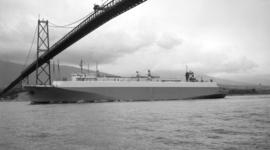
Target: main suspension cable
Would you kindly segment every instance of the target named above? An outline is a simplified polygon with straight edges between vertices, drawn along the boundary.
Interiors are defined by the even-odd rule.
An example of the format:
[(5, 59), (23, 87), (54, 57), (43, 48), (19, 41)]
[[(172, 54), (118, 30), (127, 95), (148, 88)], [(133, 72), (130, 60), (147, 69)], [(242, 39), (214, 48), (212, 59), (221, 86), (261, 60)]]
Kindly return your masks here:
[(56, 28), (75, 28), (73, 27), (69, 27), (59, 26), (53, 25), (49, 25), (49, 27)]
[(51, 27), (62, 28), (75, 28), (70, 26), (72, 26), (80, 22), (88, 17), (89, 17), (90, 14), (87, 14), (87, 15), (75, 21), (65, 25), (58, 25), (52, 22), (48, 22), (51, 24)]
[(34, 44), (34, 42), (36, 38), (36, 36), (38, 25), (37, 25), (35, 29), (35, 30), (32, 41), (31, 45), (28, 51), (27, 57), (23, 66), (23, 69), (21, 70), (25, 69), (26, 64), (27, 65), (32, 49), (32, 48)]

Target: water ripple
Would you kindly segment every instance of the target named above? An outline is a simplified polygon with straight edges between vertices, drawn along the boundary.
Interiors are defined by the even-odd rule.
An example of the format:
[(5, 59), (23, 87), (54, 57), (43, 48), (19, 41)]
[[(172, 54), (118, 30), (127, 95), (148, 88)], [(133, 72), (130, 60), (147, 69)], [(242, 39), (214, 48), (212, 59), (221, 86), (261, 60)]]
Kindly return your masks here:
[(265, 150), (270, 148), (270, 96), (237, 96), (219, 100), (174, 101), (144, 102), (120, 103), (77, 104), (57, 105), (31, 105), (27, 102), (7, 102), (0, 103), (0, 150), (45, 150), (49, 149), (62, 150), (70, 150), (75, 149), (84, 150), (102, 150), (106, 149), (113, 150), (160, 150), (183, 149), (189, 150), (198, 149), (228, 150), (255, 149)]

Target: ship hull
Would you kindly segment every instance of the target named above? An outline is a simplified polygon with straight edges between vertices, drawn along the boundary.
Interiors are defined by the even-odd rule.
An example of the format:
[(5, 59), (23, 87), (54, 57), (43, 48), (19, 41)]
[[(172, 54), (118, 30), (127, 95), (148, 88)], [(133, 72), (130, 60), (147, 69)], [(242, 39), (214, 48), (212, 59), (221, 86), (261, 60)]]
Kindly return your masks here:
[(50, 87), (42, 86), (27, 86), (25, 87), (29, 92), (30, 99), (33, 104), (44, 103), (66, 103), (89, 102), (99, 102), (122, 101), (145, 101), (168, 100), (174, 100), (197, 99), (224, 98), (225, 96), (218, 86), (179, 86), (175, 85), (159, 86), (155, 85), (151, 86), (108, 86), (99, 86), (91, 84), (93, 86), (72, 86), (68, 85), (58, 85)]

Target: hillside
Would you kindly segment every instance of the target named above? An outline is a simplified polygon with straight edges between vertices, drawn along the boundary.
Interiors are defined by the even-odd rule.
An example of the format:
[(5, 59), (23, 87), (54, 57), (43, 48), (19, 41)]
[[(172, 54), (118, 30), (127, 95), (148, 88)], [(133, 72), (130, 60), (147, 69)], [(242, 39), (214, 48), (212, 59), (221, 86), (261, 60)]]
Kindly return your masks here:
[[(10, 62), (5, 62), (0, 60), (0, 89), (6, 86), (16, 78), (20, 73), (22, 71), (23, 65)], [(206, 75), (202, 74), (196, 74), (196, 72), (195, 71), (195, 75), (199, 81), (202, 77), (204, 81), (208, 81), (212, 79), (222, 86), (222, 87), (230, 89), (243, 89), (262, 88), (270, 88), (268, 87), (263, 87), (258, 85), (247, 83), (223, 79), (210, 77)], [(78, 72), (80, 72), (80, 69), (75, 67), (61, 65), (60, 67), (60, 71), (59, 73), (58, 68), (55, 64), (54, 70), (56, 71), (53, 71), (53, 67), (51, 67), (52, 74), (52, 78), (55, 80), (70, 79), (70, 74)], [(157, 75), (161, 77), (162, 78), (170, 78), (174, 79), (176, 78), (181, 80), (184, 81), (184, 74), (186, 73), (179, 71), (180, 72), (172, 71), (152, 71), (152, 75)], [(34, 84), (35, 78), (35, 71), (30, 77), (30, 84)], [(108, 74), (106, 73), (102, 73), (101, 71), (101, 75), (104, 74)], [(90, 70), (90, 72), (95, 72), (91, 70)], [(141, 75), (145, 75), (142, 72)]]
[[(0, 89), (4, 88), (6, 86), (14, 80), (21, 72), (23, 68), (23, 65), (10, 62), (5, 62), (0, 60)], [(68, 79), (70, 79), (70, 74), (80, 72), (80, 69), (75, 67), (61, 65), (60, 67), (60, 71), (59, 73), (58, 68), (55, 64), (55, 70), (53, 73), (53, 67), (51, 67), (52, 78), (56, 80), (61, 80), (65, 78)], [(35, 72), (29, 76), (30, 84), (34, 84), (35, 78)], [(107, 73), (104, 73), (100, 72), (101, 76), (102, 75)], [(90, 72), (95, 72), (91, 70), (90, 70)]]
[[(202, 77), (204, 81), (208, 81), (212, 79), (218, 83), (221, 87), (226, 89), (228, 90), (228, 94), (232, 95), (247, 94), (270, 94), (270, 87), (268, 86), (264, 86), (246, 83), (233, 81), (210, 77), (206, 75), (200, 74), (195, 74), (199, 81)], [(19, 75), (23, 68), (23, 65), (10, 62), (8, 62), (0, 61), (0, 90), (7, 86), (9, 84)], [(67, 66), (60, 66), (60, 71), (58, 71), (58, 67), (55, 65), (54, 70), (52, 66), (51, 68), (52, 74), (52, 78), (55, 80), (61, 80), (65, 79), (69, 80), (70, 78), (70, 74), (80, 72), (80, 69), (75, 67)], [(179, 79), (183, 81), (185, 80), (184, 77), (184, 72), (164, 71), (154, 71), (153, 70), (152, 75), (159, 75), (161, 78), (166, 79), (170, 78), (171, 79)], [(21, 91), (18, 87), (17, 89), (12, 90), (8, 95), (7, 99), (12, 99), (17, 97), (17, 93)], [(35, 84), (35, 72), (29, 76), (30, 82), (30, 84)], [(108, 75), (110, 74), (100, 72), (101, 75)], [(91, 70), (90, 72), (95, 72)]]
[[(243, 86), (254, 86), (254, 84), (242, 82), (230, 80), (223, 79), (219, 78), (211, 77), (207, 75), (200, 73), (194, 72), (197, 79), (199, 80), (203, 79), (205, 81), (209, 81), (211, 79), (219, 84), (224, 85)], [(155, 71), (154, 70), (153, 75), (158, 75), (163, 78), (179, 79), (183, 81), (185, 81), (185, 72), (181, 71)]]
[(0, 61), (0, 88), (4, 88), (3, 87), (8, 85), (15, 77), (19, 75), (22, 70), (23, 66), (24, 65), (21, 65), (13, 63), (8, 62)]

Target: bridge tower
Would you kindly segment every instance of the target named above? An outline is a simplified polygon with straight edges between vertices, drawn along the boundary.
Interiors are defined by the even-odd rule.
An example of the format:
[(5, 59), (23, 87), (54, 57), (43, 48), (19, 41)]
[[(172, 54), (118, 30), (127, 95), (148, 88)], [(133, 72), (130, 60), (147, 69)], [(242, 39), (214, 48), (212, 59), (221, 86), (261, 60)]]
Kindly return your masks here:
[[(48, 21), (42, 20), (38, 20), (37, 45), (37, 59), (43, 54), (48, 51), (50, 47), (49, 42), (49, 32)], [(51, 85), (51, 73), (50, 64), (50, 60), (49, 60), (43, 64), (40, 68), (37, 60), (36, 66), (36, 85)]]

